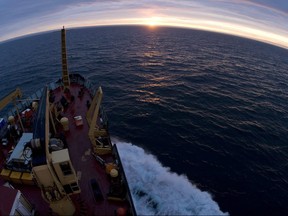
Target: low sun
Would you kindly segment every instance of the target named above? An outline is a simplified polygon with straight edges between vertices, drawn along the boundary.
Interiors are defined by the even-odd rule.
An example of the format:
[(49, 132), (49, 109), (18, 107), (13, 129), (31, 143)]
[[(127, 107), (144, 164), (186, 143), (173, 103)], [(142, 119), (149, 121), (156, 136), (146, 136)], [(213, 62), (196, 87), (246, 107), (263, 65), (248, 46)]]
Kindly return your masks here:
[(161, 20), (160, 19), (159, 17), (150, 17), (152, 18), (148, 18), (146, 21), (146, 25), (152, 28), (154, 28), (159, 25)]
[(148, 24), (149, 27), (155, 27), (156, 26), (156, 22), (152, 21), (151, 20)]

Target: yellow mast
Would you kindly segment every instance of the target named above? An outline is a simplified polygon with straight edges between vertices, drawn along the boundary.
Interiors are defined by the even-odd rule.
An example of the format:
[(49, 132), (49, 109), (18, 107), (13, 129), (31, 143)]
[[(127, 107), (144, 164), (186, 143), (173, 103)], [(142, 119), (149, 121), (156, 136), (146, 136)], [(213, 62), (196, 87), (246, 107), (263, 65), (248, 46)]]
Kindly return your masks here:
[(63, 29), (61, 31), (61, 36), (62, 52), (62, 76), (64, 88), (68, 88), (70, 85), (69, 73), (68, 71), (67, 60), (66, 43), (66, 32), (64, 27), (63, 25)]
[[(77, 176), (74, 168), (69, 156), (69, 150), (66, 148), (59, 150), (50, 152), (49, 147), (50, 137), (49, 139), (50, 129), (49, 120), (53, 106), (50, 109), (49, 96), (47, 87), (46, 90), (43, 94), (44, 97), (42, 103), (46, 102), (45, 103), (45, 115), (44, 119), (45, 123), (45, 138), (44, 142), (45, 147), (43, 150), (43, 143), (41, 143), (41, 139), (36, 138), (31, 141), (33, 148), (39, 151), (45, 151), (46, 164), (43, 162), (33, 166), (32, 171), (35, 178), (38, 186), (41, 188), (42, 196), (49, 205), (53, 212), (59, 215), (73, 215), (75, 212), (75, 207), (72, 201), (69, 196), (71, 194), (75, 194), (81, 192), (79, 185)], [(65, 31), (64, 26), (61, 31), (62, 45), (62, 74), (64, 89), (69, 88), (70, 84), (69, 74), (67, 67), (66, 48)], [(56, 130), (54, 125), (54, 130)]]

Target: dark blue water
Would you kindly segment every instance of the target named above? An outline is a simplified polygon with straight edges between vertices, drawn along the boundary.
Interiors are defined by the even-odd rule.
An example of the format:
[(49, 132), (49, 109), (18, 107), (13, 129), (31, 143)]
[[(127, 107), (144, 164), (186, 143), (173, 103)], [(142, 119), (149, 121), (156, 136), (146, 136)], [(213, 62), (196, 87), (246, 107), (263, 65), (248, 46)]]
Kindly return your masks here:
[[(67, 37), (69, 71), (78, 72), (102, 86), (105, 93), (104, 104), (110, 120), (111, 134), (125, 141), (138, 145), (155, 155), (164, 166), (170, 167), (173, 172), (186, 175), (199, 188), (210, 193), (223, 211), (235, 215), (285, 215), (288, 210), (288, 90), (288, 51), (283, 49), (246, 39), (213, 33), (185, 29), (163, 28), (150, 29), (145, 27), (103, 27), (68, 30)], [(58, 78), (61, 74), (60, 47), (60, 32), (53, 32), (0, 44), (0, 88), (1, 96), (19, 86), (23, 89), (24, 94), (28, 95), (49, 82)]]

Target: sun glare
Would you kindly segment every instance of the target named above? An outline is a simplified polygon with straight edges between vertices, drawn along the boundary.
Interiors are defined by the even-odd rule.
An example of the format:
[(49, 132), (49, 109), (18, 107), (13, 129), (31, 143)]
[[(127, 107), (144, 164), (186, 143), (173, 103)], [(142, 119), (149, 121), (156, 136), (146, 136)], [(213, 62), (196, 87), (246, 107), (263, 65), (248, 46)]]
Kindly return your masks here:
[(161, 23), (161, 19), (158, 17), (151, 17), (150, 19), (149, 17), (146, 21), (146, 25), (152, 28), (156, 27), (157, 26)]
[(148, 24), (149, 27), (155, 27), (156, 26), (156, 22), (152, 21), (151, 20)]

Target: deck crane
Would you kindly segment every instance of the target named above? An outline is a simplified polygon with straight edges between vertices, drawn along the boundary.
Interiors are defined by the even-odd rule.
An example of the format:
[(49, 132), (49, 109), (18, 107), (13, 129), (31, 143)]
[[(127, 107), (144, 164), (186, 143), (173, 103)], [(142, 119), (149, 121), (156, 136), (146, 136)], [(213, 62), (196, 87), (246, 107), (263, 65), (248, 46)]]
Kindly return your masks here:
[(0, 100), (0, 111), (5, 107), (11, 102), (13, 103), (16, 109), (18, 118), (19, 118), (19, 120), (22, 130), (24, 130), (24, 129), (19, 112), (19, 111), (16, 105), (16, 100), (21, 98), (22, 97), (22, 93), (20, 89), (21, 88), (15, 88), (17, 89), (11, 92)]
[(17, 89), (11, 92), (3, 98), (1, 99), (0, 104), (0, 111), (11, 102), (16, 102), (16, 99), (20, 99), (22, 97), (22, 93), (20, 89), (19, 88), (15, 88)]

